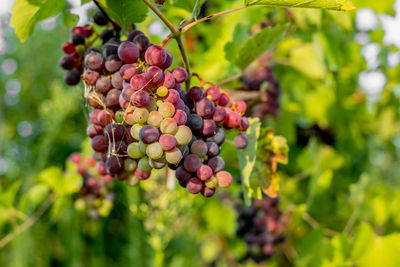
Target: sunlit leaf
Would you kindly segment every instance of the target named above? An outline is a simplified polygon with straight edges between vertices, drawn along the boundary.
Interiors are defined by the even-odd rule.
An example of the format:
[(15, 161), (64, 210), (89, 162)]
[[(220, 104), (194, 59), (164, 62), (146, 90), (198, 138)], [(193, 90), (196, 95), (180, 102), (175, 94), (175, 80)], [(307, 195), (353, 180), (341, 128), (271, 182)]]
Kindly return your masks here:
[(272, 6), (298, 8), (318, 8), (335, 10), (342, 11), (346, 11), (355, 9), (351, 2), (347, 0), (245, 0), (245, 4), (249, 6), (258, 5)]

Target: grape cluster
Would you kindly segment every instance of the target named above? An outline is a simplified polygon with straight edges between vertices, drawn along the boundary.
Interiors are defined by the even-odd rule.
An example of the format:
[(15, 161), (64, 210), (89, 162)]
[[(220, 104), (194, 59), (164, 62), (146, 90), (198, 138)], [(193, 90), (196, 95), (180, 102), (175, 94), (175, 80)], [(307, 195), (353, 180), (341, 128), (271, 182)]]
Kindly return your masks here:
[[(99, 165), (105, 173), (132, 186), (150, 177), (152, 169), (160, 169), (167, 166), (175, 170), (178, 181), (191, 193), (201, 193), (208, 198), (213, 195), (217, 186), (223, 188), (228, 187), (232, 181), (232, 176), (224, 170), (225, 162), (218, 154), (225, 139), (225, 129), (237, 129), (242, 132), (247, 130), (250, 121), (242, 115), (246, 112), (246, 104), (242, 101), (233, 102), (227, 93), (215, 86), (205, 87), (193, 87), (186, 93), (181, 86), (188, 78), (188, 72), (182, 67), (169, 68), (174, 60), (171, 52), (158, 45), (151, 44), (148, 38), (141, 31), (134, 29), (128, 35), (126, 41), (122, 41), (111, 31), (109, 39), (105, 39), (104, 29), (101, 35), (103, 42), (101, 49), (87, 48), (82, 62), (82, 77), (85, 87), (86, 103), (93, 108), (89, 115), (91, 124), (87, 127), (87, 134), (90, 138), (92, 147)], [(244, 133), (239, 133), (234, 140), (235, 145), (242, 150), (248, 145), (248, 138)], [(98, 23), (98, 18), (94, 21)]]
[(80, 210), (88, 210), (89, 216), (93, 218), (97, 218), (100, 216), (107, 217), (113, 207), (114, 195), (111, 189), (113, 178), (107, 174), (102, 167), (98, 165), (96, 167), (96, 160), (92, 157), (84, 158), (80, 153), (74, 153), (68, 158), (76, 167), (78, 172), (82, 178), (82, 184), (78, 197), (75, 202), (75, 206)]
[(279, 82), (274, 76), (273, 71), (271, 60), (272, 55), (270, 51), (268, 51), (265, 53), (254, 62), (247, 67), (244, 71), (243, 75), (240, 79), (243, 84), (250, 90), (263, 90), (264, 83), (266, 86), (266, 99), (262, 99), (262, 102), (253, 108), (253, 116), (263, 120), (266, 115), (269, 114), (276, 117), (279, 115), (279, 110), (280, 106), (279, 101), (279, 96), (281, 92)]
[(277, 198), (264, 197), (263, 199), (254, 199), (250, 207), (245, 207), (241, 205), (236, 205), (236, 209), (238, 213), (237, 221), (238, 221), (237, 235), (244, 239), (244, 240), (248, 245), (246, 258), (252, 259), (257, 262), (261, 262), (269, 258), (273, 253), (276, 245), (285, 241), (285, 237), (282, 233), (282, 215), (279, 209), (279, 202)]

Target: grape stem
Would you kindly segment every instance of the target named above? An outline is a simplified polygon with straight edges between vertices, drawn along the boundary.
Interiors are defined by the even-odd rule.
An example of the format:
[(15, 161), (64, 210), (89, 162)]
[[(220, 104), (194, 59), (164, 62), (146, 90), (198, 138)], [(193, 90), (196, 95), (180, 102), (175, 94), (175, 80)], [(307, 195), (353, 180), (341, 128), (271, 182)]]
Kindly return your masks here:
[(97, 1), (98, 0), (93, 0), (93, 1), (95, 4), (103, 14), (106, 18), (113, 26), (114, 29), (117, 33), (119, 35), (121, 28), (120, 26), (111, 19), (105, 11), (100, 5)]

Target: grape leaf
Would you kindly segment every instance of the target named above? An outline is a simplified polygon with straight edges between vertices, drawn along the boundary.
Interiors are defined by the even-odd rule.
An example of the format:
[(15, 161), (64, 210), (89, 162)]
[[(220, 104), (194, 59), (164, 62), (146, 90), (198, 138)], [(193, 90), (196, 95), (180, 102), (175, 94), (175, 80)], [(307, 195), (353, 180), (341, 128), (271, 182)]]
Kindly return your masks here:
[(240, 48), (233, 59), (233, 63), (242, 69), (243, 69), (247, 66), (267, 50), (275, 48), (284, 37), (288, 24), (278, 25), (274, 27), (267, 27), (262, 30), (255, 35), (248, 39), (244, 45)]
[(142, 22), (146, 18), (148, 9), (146, 5), (143, 1), (139, 0), (99, 0), (100, 5), (107, 11), (112, 20), (116, 21), (122, 28), (127, 30), (130, 28), (130, 24), (133, 23)]
[(283, 7), (302, 8), (315, 8), (328, 9), (342, 11), (348, 11), (356, 8), (347, 0), (245, 0), (245, 5), (250, 6), (258, 5), (273, 6)]
[(235, 27), (233, 34), (232, 41), (227, 43), (224, 48), (226, 60), (230, 61), (235, 58), (233, 55), (236, 55), (241, 46), (246, 40), (248, 37), (248, 27), (247, 27), (242, 24), (237, 24)]
[(66, 27), (73, 27), (77, 25), (79, 18), (77, 15), (73, 14), (72, 15), (69, 11), (65, 11), (62, 13), (62, 17), (63, 25)]
[(37, 23), (47, 18), (54, 16), (63, 11), (64, 7), (67, 7), (65, 1), (59, 0), (48, 0), (38, 1), (20, 0), (16, 0), (11, 10), (12, 14), (10, 25), (15, 29), (15, 32), (19, 38), (23, 43), (32, 32), (36, 23)]
[(251, 205), (251, 198), (260, 194), (261, 192), (258, 186), (254, 187), (254, 183), (252, 183), (251, 178), (251, 174), (253, 173), (253, 169), (256, 161), (257, 141), (260, 133), (260, 126), (261, 124), (258, 118), (249, 118), (250, 125), (246, 133), (248, 135), (249, 143), (246, 149), (238, 150), (239, 165), (241, 171), (242, 185), (242, 189), (244, 193), (244, 197), (246, 205)]

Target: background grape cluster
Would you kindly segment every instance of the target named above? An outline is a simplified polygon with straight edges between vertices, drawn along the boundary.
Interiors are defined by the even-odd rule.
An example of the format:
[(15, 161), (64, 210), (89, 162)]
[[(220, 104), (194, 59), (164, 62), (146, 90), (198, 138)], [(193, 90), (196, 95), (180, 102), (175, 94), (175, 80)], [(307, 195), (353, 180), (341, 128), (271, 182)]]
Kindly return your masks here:
[[(234, 102), (226, 92), (215, 85), (191, 87), (186, 93), (181, 86), (188, 78), (188, 72), (182, 67), (169, 68), (174, 60), (171, 52), (158, 45), (151, 44), (148, 38), (141, 31), (134, 29), (129, 33), (126, 41), (121, 41), (118, 31), (112, 28), (106, 28), (98, 35), (89, 24), (84, 27), (76, 27), (72, 29), (72, 40), (63, 44), (63, 50), (67, 55), (60, 60), (61, 67), (67, 70), (64, 78), (67, 85), (75, 85), (82, 79), (85, 86), (85, 96), (87, 103), (92, 109), (89, 115), (90, 124), (87, 129), (87, 134), (91, 139), (91, 143), (99, 172), (103, 175), (107, 174), (132, 186), (150, 177), (152, 169), (160, 169), (167, 166), (176, 172), (176, 177), (180, 185), (193, 194), (201, 193), (205, 197), (213, 196), (217, 187), (226, 188), (232, 183), (232, 175), (225, 170), (224, 158), (218, 156), (225, 139), (225, 130), (237, 129), (240, 133), (235, 136), (234, 143), (237, 148), (244, 149), (248, 144), (248, 137), (244, 132), (249, 128), (249, 121), (244, 115), (246, 111), (246, 103), (241, 100)], [(101, 26), (109, 23), (99, 10), (93, 17), (94, 22)], [(91, 47), (99, 36), (102, 41), (102, 46)]]

